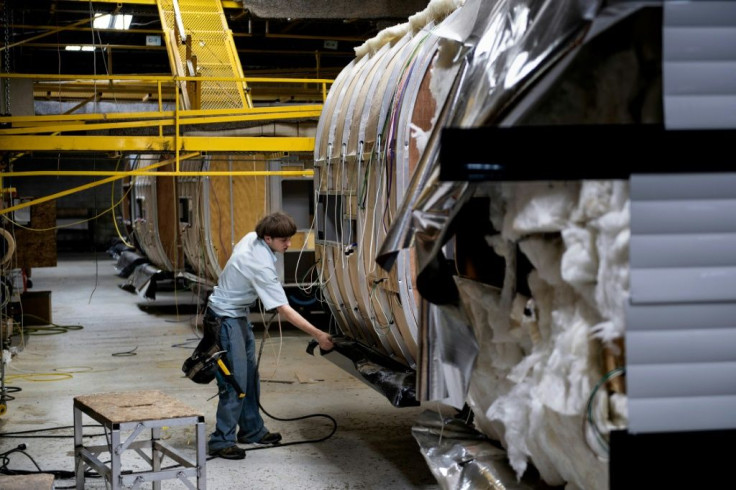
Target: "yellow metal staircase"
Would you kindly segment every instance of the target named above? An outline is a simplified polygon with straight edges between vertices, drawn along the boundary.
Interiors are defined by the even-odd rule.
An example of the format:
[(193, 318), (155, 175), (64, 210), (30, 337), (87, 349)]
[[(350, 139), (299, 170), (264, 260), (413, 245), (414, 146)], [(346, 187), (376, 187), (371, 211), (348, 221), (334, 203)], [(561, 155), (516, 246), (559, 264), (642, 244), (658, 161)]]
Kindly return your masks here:
[(202, 77), (201, 81), (189, 80), (181, 85), (184, 109), (239, 109), (253, 107), (245, 82), (232, 79), (242, 79), (244, 75), (234, 43), (232, 32), (228, 27), (221, 0), (157, 0), (160, 17), (173, 74), (183, 77)]

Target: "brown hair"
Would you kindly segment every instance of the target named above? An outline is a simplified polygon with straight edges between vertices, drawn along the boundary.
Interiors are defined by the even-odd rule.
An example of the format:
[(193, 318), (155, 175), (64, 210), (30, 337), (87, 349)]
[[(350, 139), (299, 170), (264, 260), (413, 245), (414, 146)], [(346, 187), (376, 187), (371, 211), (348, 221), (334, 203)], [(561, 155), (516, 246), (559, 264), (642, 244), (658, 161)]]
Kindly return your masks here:
[(292, 217), (282, 212), (275, 212), (266, 216), (259, 221), (255, 228), (258, 237), (262, 239), (266, 236), (269, 236), (273, 238), (285, 238), (292, 237), (296, 232), (297, 228), (295, 222)]

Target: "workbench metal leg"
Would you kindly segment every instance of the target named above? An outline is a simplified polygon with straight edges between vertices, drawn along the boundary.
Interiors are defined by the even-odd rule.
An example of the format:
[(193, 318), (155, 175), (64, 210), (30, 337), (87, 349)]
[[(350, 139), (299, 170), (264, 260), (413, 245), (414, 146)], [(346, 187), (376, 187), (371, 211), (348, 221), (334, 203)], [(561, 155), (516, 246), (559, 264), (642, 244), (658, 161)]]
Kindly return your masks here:
[(111, 463), (111, 490), (118, 490), (122, 487), (121, 474), (121, 468), (122, 464), (121, 460), (122, 456), (122, 451), (120, 433), (119, 428), (113, 427), (111, 431), (111, 444), (110, 449)]
[[(158, 442), (160, 438), (161, 433), (161, 429), (157, 427), (151, 428), (151, 440), (152, 470), (155, 472), (159, 472), (161, 469), (161, 459), (163, 455), (161, 453), (158, 449)], [(156, 479), (153, 483), (153, 490), (161, 490), (161, 481)]]
[(83, 415), (81, 411), (74, 407), (73, 413), (74, 423), (75, 470), (76, 486), (76, 490), (83, 490), (85, 481), (85, 473), (84, 475), (85, 464), (80, 452), (83, 447), (83, 428), (82, 419)]
[[(140, 421), (131, 420), (129, 399), (117, 393), (75, 397), (74, 427), (75, 431), (75, 475), (77, 479), (76, 490), (85, 490), (85, 467), (95, 468), (109, 485), (110, 490), (137, 489), (151, 481), (152, 490), (162, 490), (161, 480), (175, 478), (185, 483), (188, 488), (195, 490), (193, 478), (197, 478), (197, 489), (206, 490), (206, 449), (204, 416), (175, 399), (156, 391), (135, 393), (134, 398), (139, 400), (136, 415), (140, 415)], [(162, 441), (161, 436), (165, 427), (187, 425), (196, 424), (197, 450), (197, 465), (188, 457)], [(83, 443), (82, 415), (86, 415), (102, 424), (106, 433), (106, 445), (92, 445), (85, 447)], [(135, 451), (141, 458), (151, 464), (151, 471), (123, 471), (123, 454), (129, 449)], [(167, 455), (184, 467), (181, 471), (162, 469), (164, 459)], [(97, 456), (101, 452), (111, 454), (109, 463), (101, 462)], [(149, 436), (150, 440), (135, 440), (139, 437)], [(124, 434), (127, 439), (120, 440)], [(147, 450), (150, 446), (150, 458)], [(159, 401), (162, 407), (156, 406)]]
[(197, 474), (197, 490), (206, 490), (206, 451), (205, 428), (205, 422), (201, 419), (196, 425), (196, 442), (197, 452), (196, 456)]

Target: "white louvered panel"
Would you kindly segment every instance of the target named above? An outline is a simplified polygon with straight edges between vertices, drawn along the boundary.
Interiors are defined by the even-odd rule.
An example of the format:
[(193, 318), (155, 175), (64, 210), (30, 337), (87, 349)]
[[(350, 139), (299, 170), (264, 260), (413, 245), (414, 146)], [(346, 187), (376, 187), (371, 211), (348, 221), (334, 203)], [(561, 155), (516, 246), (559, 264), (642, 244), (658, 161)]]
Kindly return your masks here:
[(713, 199), (736, 199), (736, 173), (702, 173), (698, 174), (676, 174), (668, 175), (666, 179), (661, 178), (660, 174), (637, 175), (636, 179), (630, 181), (630, 193), (637, 196), (637, 202), (676, 199), (680, 200), (708, 198)]
[(663, 1), (663, 80), (665, 125), (666, 129), (707, 129), (736, 127), (736, 1)]
[(629, 399), (630, 424), (629, 431), (645, 433), (686, 431), (695, 430), (713, 430), (732, 429), (734, 414), (736, 410), (736, 395), (728, 396), (692, 397), (640, 398)]
[(722, 429), (736, 429), (736, 184), (736, 174), (730, 173), (713, 174), (631, 175), (630, 303), (627, 310), (626, 344), (627, 362), (627, 392), (629, 399), (629, 432), (667, 432)]
[[(647, 303), (702, 302), (725, 301), (730, 301), (734, 299), (736, 288), (736, 265), (729, 267), (717, 267), (645, 268), (631, 270), (630, 285), (632, 301)], [(666, 248), (661, 253), (667, 253)]]
[(663, 236), (655, 235), (636, 235), (631, 237), (630, 252), (630, 267), (665, 267), (683, 265), (690, 267), (716, 267), (732, 259), (736, 248), (736, 233), (704, 233), (700, 234), (675, 234)]
[[(736, 362), (687, 362), (683, 360), (675, 363), (649, 364), (644, 364), (629, 366), (627, 370), (627, 392), (632, 399), (642, 398), (689, 397), (698, 398), (716, 396), (736, 396)], [(680, 346), (670, 343), (669, 347), (675, 349), (682, 349), (684, 353), (690, 350), (690, 346)]]
[(656, 331), (661, 330), (666, 331), (689, 330), (699, 328), (707, 329), (718, 328), (736, 328), (736, 302), (728, 303), (676, 304), (629, 304), (626, 312), (627, 320), (627, 333), (642, 331)]
[(689, 233), (725, 233), (736, 232), (736, 199), (714, 199), (707, 196), (703, 199), (673, 200), (631, 202), (631, 234), (666, 234)]
[[(736, 346), (736, 323), (732, 321), (727, 328), (704, 329), (694, 325), (691, 329), (659, 331), (628, 332), (629, 342), (632, 348), (627, 354), (627, 358), (630, 363), (645, 362), (661, 364), (684, 363), (728, 362), (734, 361), (734, 350)], [(634, 390), (630, 393), (635, 395), (640, 384), (634, 383)]]

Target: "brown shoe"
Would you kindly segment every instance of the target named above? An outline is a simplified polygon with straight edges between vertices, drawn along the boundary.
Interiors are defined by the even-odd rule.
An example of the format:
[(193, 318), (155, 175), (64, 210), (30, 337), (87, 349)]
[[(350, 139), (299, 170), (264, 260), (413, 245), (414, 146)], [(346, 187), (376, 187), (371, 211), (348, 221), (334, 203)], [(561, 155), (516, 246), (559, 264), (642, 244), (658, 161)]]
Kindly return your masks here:
[(248, 444), (254, 444), (259, 446), (274, 445), (279, 443), (282, 439), (281, 434), (277, 432), (275, 433), (267, 432), (260, 440), (256, 441), (248, 441), (243, 438), (239, 438), (238, 441), (239, 443)]
[(238, 460), (246, 458), (246, 451), (243, 449), (235, 445), (212, 451), (210, 451), (210, 455), (218, 457), (225, 459)]

